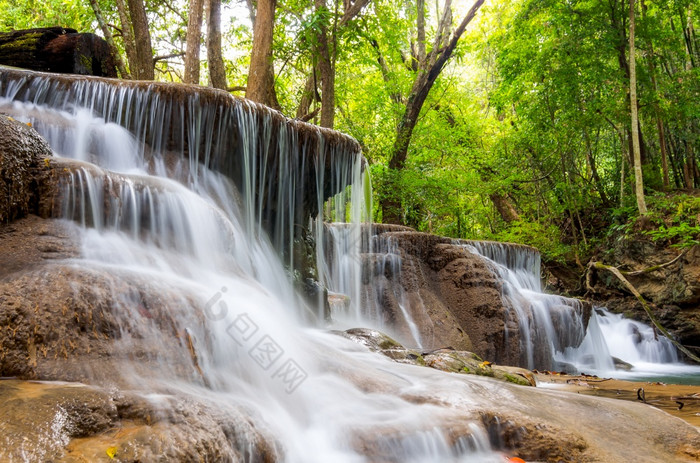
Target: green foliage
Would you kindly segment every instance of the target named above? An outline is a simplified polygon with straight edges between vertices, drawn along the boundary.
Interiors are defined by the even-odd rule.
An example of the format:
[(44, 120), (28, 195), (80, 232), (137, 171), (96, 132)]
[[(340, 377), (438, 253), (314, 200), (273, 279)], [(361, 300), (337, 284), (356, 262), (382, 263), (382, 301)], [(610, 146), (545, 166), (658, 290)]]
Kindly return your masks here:
[(674, 247), (685, 248), (700, 244), (700, 197), (690, 196), (685, 194), (675, 195), (666, 195), (658, 194), (650, 197), (648, 202), (650, 210), (649, 218), (659, 226), (654, 230), (647, 231), (644, 233), (656, 241), (667, 243)]
[(679, 225), (666, 228), (663, 224), (656, 230), (645, 232), (655, 241), (673, 242), (672, 247), (687, 248), (700, 244), (700, 226), (691, 226), (687, 223), (684, 222)]
[[(546, 259), (560, 261), (580, 256), (602, 239), (625, 239), (638, 235), (628, 151), (629, 114), (627, 64), (628, 11), (626, 2), (594, 0), (492, 0), (482, 7), (435, 83), (424, 104), (411, 139), (405, 167), (400, 173), (387, 169), (398, 127), (417, 71), (413, 57), (417, 39), (415, 2), (372, 0), (359, 16), (340, 28), (344, 3), (337, 0), (318, 10), (308, 0), (278, 0), (273, 47), (277, 94), (283, 113), (295, 117), (309, 75), (317, 60), (317, 36), (323, 25), (333, 34), (337, 128), (360, 141), (374, 178), (373, 219), (382, 220), (381, 200), (390, 199), (401, 204), (403, 222), (419, 230), (461, 238), (507, 240), (539, 247)], [(687, 247), (698, 240), (698, 198), (691, 195), (654, 194), (663, 188), (658, 123), (664, 128), (671, 188), (700, 187), (700, 176), (695, 171), (700, 151), (700, 47), (694, 34), (700, 27), (700, 3), (693, 0), (647, 0), (637, 3), (637, 64), (640, 126), (645, 150), (644, 171), (652, 229), (648, 237)], [(61, 25), (85, 31), (98, 30), (89, 3), (69, 0), (0, 0), (0, 25), (3, 29)], [(241, 2), (224, 2), (223, 45), (229, 85), (245, 87), (253, 33), (247, 11)], [(148, 0), (146, 4), (157, 55), (176, 54), (184, 50), (187, 4)], [(444, 2), (426, 2), (427, 48), (429, 53)], [(159, 61), (157, 79), (178, 81), (183, 66), (177, 58)], [(508, 223), (495, 207), (494, 198), (502, 198), (518, 213), (520, 220)], [(114, 0), (99, 0), (108, 23), (120, 25)], [(319, 75), (311, 111), (319, 109)], [(461, 20), (462, 8), (455, 1), (454, 22)], [(122, 47), (121, 36), (115, 28), (117, 46)]]
[(66, 0), (47, 0), (43, 1), (33, 0), (0, 0), (0, 31), (6, 31), (57, 26), (73, 28), (79, 31), (91, 31), (95, 22), (93, 13), (88, 2), (81, 2)]

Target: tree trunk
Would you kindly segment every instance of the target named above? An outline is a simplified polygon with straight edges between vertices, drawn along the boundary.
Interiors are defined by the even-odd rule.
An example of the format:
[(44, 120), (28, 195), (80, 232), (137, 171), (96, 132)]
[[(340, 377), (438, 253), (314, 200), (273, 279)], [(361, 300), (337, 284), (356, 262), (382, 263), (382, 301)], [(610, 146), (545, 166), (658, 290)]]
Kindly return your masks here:
[(136, 66), (131, 69), (132, 73), (137, 80), (154, 80), (154, 68), (152, 47), (148, 21), (143, 0), (127, 0), (131, 19), (133, 27), (136, 56)]
[(21, 30), (4, 33), (0, 33), (0, 64), (47, 72), (67, 73), (111, 77), (117, 77), (117, 72), (110, 48), (106, 41), (94, 34), (86, 33), (78, 33), (73, 29), (66, 29), (58, 27)]
[(296, 119), (303, 120), (309, 116), (308, 115), (312, 113), (311, 106), (317, 95), (316, 86), (316, 71), (314, 67), (312, 67), (310, 72), (306, 79), (304, 89), (298, 106), (296, 112)]
[(389, 163), (390, 169), (403, 169), (413, 130), (417, 122), (418, 116), (427, 97), (433, 85), (456, 46), (466, 27), (473, 18), (479, 8), (485, 0), (477, 0), (454, 33), (446, 47), (441, 50), (439, 54), (435, 54), (433, 58), (426, 68), (419, 70), (407, 102), (404, 114), (397, 128), (397, 134)]
[[(661, 112), (659, 107), (658, 100), (655, 99), (654, 104), (654, 108), (656, 119), (656, 123), (659, 142), (662, 166), (662, 170), (663, 186), (665, 190), (669, 190), (670, 186), (668, 167), (668, 156), (663, 122), (661, 119)], [(658, 95), (658, 87), (656, 77), (656, 70), (654, 62), (654, 49), (652, 39), (648, 38), (648, 45), (650, 52), (650, 56), (648, 59), (648, 65), (653, 89), (655, 97)], [(641, 0), (641, 4), (643, 19), (646, 20), (646, 14), (647, 8), (644, 0)]]
[(109, 47), (117, 68), (122, 79), (132, 79), (126, 68), (115, 42), (110, 28), (107, 24), (101, 10), (97, 0), (90, 0), (90, 4), (92, 8), (101, 30)]
[(201, 35), (203, 16), (203, 10), (204, 0), (190, 0), (189, 6), (187, 32), (186, 35), (186, 51), (184, 61), (184, 70), (183, 81), (187, 84), (199, 84), (200, 72), (200, 59)]
[(502, 219), (507, 223), (515, 222), (520, 220), (520, 217), (515, 208), (510, 201), (506, 195), (499, 193), (493, 193), (489, 195), (489, 196), (494, 205), (496, 209), (499, 213)]
[(586, 145), (586, 157), (588, 165), (590, 169), (591, 175), (604, 207), (609, 207), (610, 203), (603, 186), (603, 183), (600, 177), (593, 157), (591, 140), (588, 131), (584, 127), (584, 138)]
[[(334, 84), (335, 78), (335, 72), (330, 52), (328, 30), (327, 24), (322, 22), (318, 32), (316, 52), (321, 83), (321, 119), (320, 124), (322, 127), (333, 128), (334, 123), (335, 103), (335, 88)], [(327, 8), (325, 0), (315, 0), (315, 8), (317, 13), (320, 13)]]
[(137, 67), (137, 57), (136, 46), (133, 34), (129, 12), (124, 0), (114, 0), (117, 7), (117, 11), (120, 19), (122, 35), (122, 41), (123, 41), (131, 76), (135, 77), (136, 75), (134, 71)]
[(226, 75), (221, 46), (221, 0), (209, 0), (207, 11), (207, 56), (209, 71), (210, 86), (220, 89), (227, 90)]
[(630, 94), (631, 130), (633, 153), (635, 180), (635, 192), (639, 213), (644, 216), (647, 212), (644, 193), (638, 127), (638, 112), (637, 103), (636, 80), (635, 38), (635, 12), (634, 10), (635, 0), (629, 0), (630, 23), (629, 46)]
[(247, 98), (279, 110), (279, 106), (274, 87), (274, 73), (272, 47), (276, 0), (259, 0), (255, 17), (253, 44), (246, 93)]

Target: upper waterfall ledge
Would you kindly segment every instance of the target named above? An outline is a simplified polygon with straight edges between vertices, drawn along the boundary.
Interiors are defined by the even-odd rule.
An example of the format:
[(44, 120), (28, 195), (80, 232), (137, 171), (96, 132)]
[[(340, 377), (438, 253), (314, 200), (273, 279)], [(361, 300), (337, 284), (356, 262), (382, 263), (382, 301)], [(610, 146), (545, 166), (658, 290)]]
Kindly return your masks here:
[(153, 150), (173, 152), (189, 159), (194, 176), (200, 163), (230, 177), (258, 210), (263, 210), (262, 224), (270, 231), (278, 228), (278, 200), (285, 200), (282, 211), (289, 207), (288, 201), (296, 201), (291, 206), (298, 216), (294, 222), (301, 223), (310, 215), (316, 216), (319, 205), (351, 184), (358, 165), (364, 167), (360, 144), (346, 134), (288, 118), (273, 109), (217, 89), (192, 85), (146, 81), (133, 81), (87, 76), (45, 73), (0, 66), (0, 97), (70, 111), (82, 106), (91, 110), (94, 116), (123, 126), (133, 134), (137, 141)]

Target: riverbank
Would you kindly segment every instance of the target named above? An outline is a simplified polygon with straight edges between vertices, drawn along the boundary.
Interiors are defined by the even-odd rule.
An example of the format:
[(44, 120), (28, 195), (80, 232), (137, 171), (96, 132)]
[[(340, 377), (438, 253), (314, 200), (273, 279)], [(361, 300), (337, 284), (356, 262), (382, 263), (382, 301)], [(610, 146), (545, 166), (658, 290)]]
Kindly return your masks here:
[(643, 403), (661, 409), (672, 415), (680, 418), (694, 426), (700, 428), (700, 386), (667, 384), (662, 382), (639, 382), (608, 378), (601, 378), (593, 376), (580, 376), (540, 373), (536, 373), (538, 387), (573, 392), (580, 394), (618, 399)]

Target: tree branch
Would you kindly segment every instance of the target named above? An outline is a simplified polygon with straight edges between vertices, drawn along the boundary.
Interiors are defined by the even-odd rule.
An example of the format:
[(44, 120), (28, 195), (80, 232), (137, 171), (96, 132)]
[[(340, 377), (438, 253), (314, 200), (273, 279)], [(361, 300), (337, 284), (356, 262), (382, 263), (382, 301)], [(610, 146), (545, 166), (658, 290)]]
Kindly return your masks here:
[(344, 13), (339, 22), (339, 26), (342, 27), (359, 14), (364, 7), (371, 1), (369, 0), (356, 0), (356, 1), (349, 6), (350, 7), (345, 8)]
[(161, 55), (153, 57), (153, 62), (154, 64), (158, 62), (159, 61), (163, 61), (171, 58), (180, 57), (184, 56), (186, 54), (183, 52), (177, 52), (179, 53), (174, 53), (165, 55)]
[(622, 274), (628, 276), (635, 276), (643, 274), (652, 272), (672, 265), (678, 261), (687, 253), (690, 248), (688, 248), (681, 253), (676, 257), (670, 261), (663, 264), (652, 266), (641, 270), (630, 272), (621, 271)]

